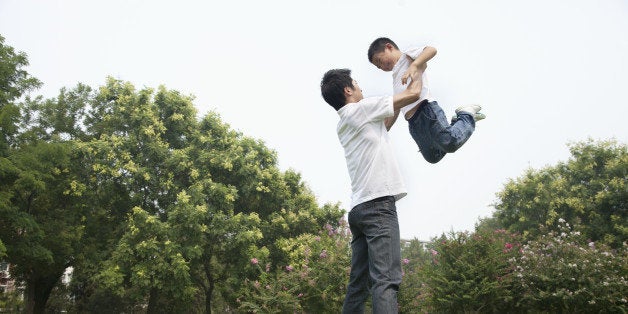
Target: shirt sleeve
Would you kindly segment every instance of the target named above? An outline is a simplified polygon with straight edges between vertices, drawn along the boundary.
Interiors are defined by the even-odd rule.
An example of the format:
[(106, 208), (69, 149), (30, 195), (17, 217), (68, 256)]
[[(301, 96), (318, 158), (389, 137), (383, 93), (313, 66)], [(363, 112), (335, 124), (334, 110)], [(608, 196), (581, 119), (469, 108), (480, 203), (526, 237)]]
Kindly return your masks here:
[(420, 46), (415, 48), (411, 48), (404, 53), (413, 59), (416, 59), (418, 56), (427, 46), (423, 45), (425, 46)]
[(382, 97), (372, 97), (366, 98), (362, 100), (363, 104), (359, 104), (363, 110), (367, 120), (372, 121), (384, 120), (386, 118), (394, 116), (393, 100), (393, 96), (384, 96)]

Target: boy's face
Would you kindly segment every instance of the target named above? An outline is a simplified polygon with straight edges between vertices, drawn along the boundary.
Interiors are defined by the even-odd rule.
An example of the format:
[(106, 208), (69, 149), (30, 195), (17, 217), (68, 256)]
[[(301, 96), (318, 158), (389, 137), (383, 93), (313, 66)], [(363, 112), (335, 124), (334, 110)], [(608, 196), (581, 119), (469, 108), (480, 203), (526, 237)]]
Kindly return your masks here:
[(392, 70), (397, 61), (394, 55), (392, 47), (386, 46), (384, 50), (380, 52), (374, 54), (372, 58), (372, 63), (378, 68), (386, 72), (388, 72)]

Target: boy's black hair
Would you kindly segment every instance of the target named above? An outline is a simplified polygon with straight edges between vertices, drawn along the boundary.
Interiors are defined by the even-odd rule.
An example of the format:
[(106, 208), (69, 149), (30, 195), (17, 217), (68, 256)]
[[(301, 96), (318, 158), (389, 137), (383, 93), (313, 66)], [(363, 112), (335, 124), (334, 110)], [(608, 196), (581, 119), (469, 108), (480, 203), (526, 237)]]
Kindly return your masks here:
[(390, 43), (394, 48), (399, 49), (397, 45), (390, 39), (385, 37), (380, 37), (373, 41), (370, 46), (368, 50), (368, 58), (369, 62), (373, 62), (372, 57), (377, 53), (384, 51), (385, 47), (386, 44)]
[(323, 77), (320, 83), (322, 98), (337, 111), (346, 104), (346, 98), (344, 94), (344, 88), (347, 87), (354, 88), (350, 69), (333, 69), (326, 72)]

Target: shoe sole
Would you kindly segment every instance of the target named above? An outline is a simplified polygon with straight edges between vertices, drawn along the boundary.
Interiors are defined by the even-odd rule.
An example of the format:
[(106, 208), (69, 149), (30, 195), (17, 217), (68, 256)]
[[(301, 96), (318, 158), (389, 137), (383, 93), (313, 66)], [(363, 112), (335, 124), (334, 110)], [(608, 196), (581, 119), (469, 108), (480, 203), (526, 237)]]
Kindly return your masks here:
[[(474, 114), (473, 117), (475, 122), (481, 121), (482, 120), (486, 118), (486, 115), (478, 112), (479, 113)], [(452, 117), (451, 122), (452, 120), (452, 123), (456, 122), (458, 119), (458, 117)]]

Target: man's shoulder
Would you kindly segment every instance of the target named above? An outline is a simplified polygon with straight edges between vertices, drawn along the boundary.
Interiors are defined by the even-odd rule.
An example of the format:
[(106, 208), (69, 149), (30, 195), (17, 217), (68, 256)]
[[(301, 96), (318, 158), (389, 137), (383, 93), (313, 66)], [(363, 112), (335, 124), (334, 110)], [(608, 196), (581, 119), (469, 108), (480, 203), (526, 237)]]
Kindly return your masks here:
[(393, 97), (389, 95), (383, 95), (379, 96), (370, 96), (363, 99), (356, 103), (351, 103), (347, 104), (341, 108), (337, 113), (342, 117), (350, 119), (360, 119), (365, 118), (360, 115), (370, 116), (374, 112), (379, 112), (389, 105), (392, 108)]

